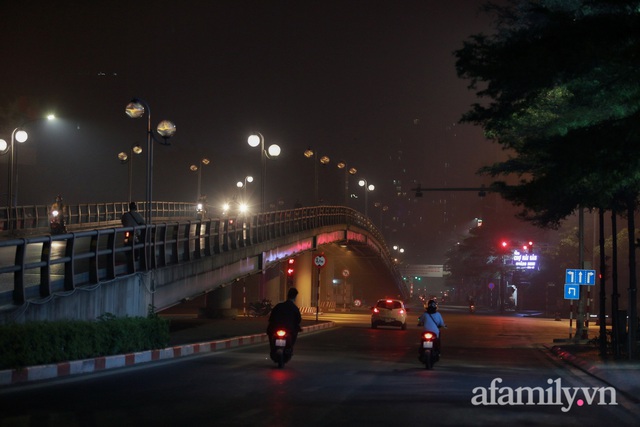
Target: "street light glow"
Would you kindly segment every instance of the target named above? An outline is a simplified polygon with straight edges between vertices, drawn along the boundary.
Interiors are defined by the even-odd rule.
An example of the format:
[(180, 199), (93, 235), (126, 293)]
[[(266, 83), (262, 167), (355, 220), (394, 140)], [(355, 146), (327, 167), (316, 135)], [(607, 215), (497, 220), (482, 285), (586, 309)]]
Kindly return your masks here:
[(28, 138), (28, 135), (26, 131), (22, 130), (18, 130), (15, 135), (15, 140), (20, 143), (24, 143)]
[(268, 154), (270, 158), (273, 158), (279, 156), (281, 153), (281, 149), (278, 145), (274, 144), (270, 146), (269, 146), (267, 155)]
[(248, 144), (252, 147), (257, 147), (261, 142), (261, 138), (260, 136), (256, 134), (253, 134), (248, 137)]

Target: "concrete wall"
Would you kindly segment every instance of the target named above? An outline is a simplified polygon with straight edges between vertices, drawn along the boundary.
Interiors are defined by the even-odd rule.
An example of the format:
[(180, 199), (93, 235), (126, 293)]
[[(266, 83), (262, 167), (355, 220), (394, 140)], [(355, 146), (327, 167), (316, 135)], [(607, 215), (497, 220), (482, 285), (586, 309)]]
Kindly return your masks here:
[(146, 316), (148, 308), (152, 301), (150, 273), (138, 273), (133, 275), (119, 278), (113, 281), (103, 283), (99, 285), (78, 288), (63, 295), (56, 295), (45, 303), (27, 303), (19, 310), (6, 314), (6, 319), (1, 319), (3, 323), (14, 321), (20, 323), (31, 321), (50, 321), (67, 319), (72, 320), (84, 320), (95, 319), (106, 313), (112, 313), (118, 317), (131, 316)]

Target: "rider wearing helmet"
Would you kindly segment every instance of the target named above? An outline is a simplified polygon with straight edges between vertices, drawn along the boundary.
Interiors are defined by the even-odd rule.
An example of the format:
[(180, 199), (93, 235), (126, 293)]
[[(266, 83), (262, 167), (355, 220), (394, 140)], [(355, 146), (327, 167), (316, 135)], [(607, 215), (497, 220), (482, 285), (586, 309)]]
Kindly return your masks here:
[(420, 316), (419, 323), (423, 325), (425, 331), (430, 331), (435, 333), (439, 339), (439, 329), (446, 326), (443, 319), (441, 315), (437, 310), (437, 302), (434, 300), (429, 300), (426, 311)]

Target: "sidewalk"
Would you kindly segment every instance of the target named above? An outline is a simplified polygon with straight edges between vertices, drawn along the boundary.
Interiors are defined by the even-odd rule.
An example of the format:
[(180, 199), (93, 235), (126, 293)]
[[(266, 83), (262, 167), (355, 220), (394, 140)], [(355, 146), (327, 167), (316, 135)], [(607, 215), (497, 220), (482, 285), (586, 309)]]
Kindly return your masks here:
[(567, 343), (547, 347), (552, 353), (586, 373), (603, 381), (612, 386), (632, 400), (638, 403), (638, 396), (640, 396), (640, 360), (630, 360), (626, 358), (615, 359), (611, 356), (603, 359), (600, 355), (598, 347), (591, 344), (581, 344)]

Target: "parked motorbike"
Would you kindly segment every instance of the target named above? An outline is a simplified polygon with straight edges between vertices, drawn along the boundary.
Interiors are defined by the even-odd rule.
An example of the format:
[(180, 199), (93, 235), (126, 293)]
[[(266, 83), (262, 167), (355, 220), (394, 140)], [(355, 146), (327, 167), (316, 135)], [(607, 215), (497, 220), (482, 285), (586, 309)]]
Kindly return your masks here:
[(434, 364), (439, 360), (440, 350), (440, 341), (435, 332), (427, 331), (422, 331), (421, 336), (421, 340), (419, 350), (419, 358), (420, 362), (424, 364), (426, 369), (432, 369)]
[(272, 309), (271, 301), (267, 299), (263, 299), (262, 301), (254, 302), (249, 304), (248, 308), (248, 312), (249, 316), (256, 317), (269, 315)]
[(277, 365), (279, 369), (282, 369), (287, 362), (291, 359), (293, 346), (292, 343), (292, 336), (290, 332), (283, 328), (277, 328), (274, 333), (270, 337), (270, 357)]

